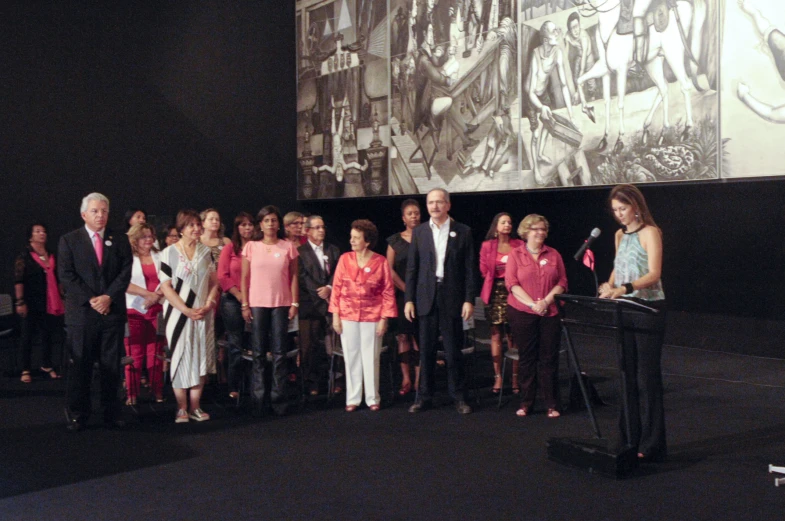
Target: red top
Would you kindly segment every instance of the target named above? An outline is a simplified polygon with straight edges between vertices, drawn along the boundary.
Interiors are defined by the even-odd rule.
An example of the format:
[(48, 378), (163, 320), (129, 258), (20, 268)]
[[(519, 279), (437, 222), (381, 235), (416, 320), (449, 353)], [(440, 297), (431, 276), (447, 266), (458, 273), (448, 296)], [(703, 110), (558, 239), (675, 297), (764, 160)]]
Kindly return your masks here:
[(229, 244), (222, 249), (218, 262), (217, 273), (218, 281), (222, 291), (227, 293), (233, 286), (241, 291), (242, 254), (235, 253), (233, 244)]
[[(485, 304), (489, 304), (494, 278), (503, 278), (504, 272), (497, 274), (497, 268), (498, 239), (487, 240), (482, 243), (479, 258), (481, 276), (484, 278), (483, 284), (480, 296)], [(510, 239), (510, 243), (511, 251), (516, 248), (524, 244), (523, 240), (517, 239)], [(502, 260), (499, 256), (498, 260)], [(504, 255), (509, 256), (509, 253)]]
[[(505, 275), (505, 284), (509, 292), (507, 303), (517, 310), (534, 314), (532, 310), (525, 304), (519, 301), (512, 293), (512, 287), (519, 286), (535, 301), (544, 299), (553, 288), (558, 285), (567, 290), (567, 279), (565, 269), (561, 255), (555, 250), (543, 245), (537, 260), (528, 252), (525, 244), (516, 248), (510, 252)], [(555, 316), (559, 313), (555, 302), (549, 306), (547, 316)]]
[[(160, 283), (155, 263), (149, 264), (142, 264), (142, 270), (145, 280), (146, 289), (151, 292), (155, 292), (160, 285)], [(163, 309), (161, 304), (158, 303), (148, 308), (146, 314), (142, 314), (131, 308), (128, 309), (128, 314), (143, 316), (150, 318), (155, 318)]]
[(334, 273), (333, 286), (329, 309), (331, 313), (339, 313), (340, 319), (361, 322), (377, 322), (382, 318), (390, 318), (397, 317), (397, 311), (394, 288), (389, 265), (384, 256), (374, 253), (363, 269), (358, 266), (356, 258), (356, 253), (352, 251), (344, 254), (340, 257)]

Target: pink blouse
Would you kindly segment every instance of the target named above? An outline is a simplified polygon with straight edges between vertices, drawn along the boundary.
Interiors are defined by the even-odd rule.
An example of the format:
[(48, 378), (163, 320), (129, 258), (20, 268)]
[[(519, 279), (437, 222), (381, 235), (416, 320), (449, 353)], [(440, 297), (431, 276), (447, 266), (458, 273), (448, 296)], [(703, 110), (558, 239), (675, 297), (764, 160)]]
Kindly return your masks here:
[(289, 273), (290, 262), (298, 257), (297, 246), (290, 241), (281, 239), (275, 245), (268, 245), (260, 241), (249, 241), (243, 249), (242, 254), (250, 263), (249, 302), (250, 307), (263, 307), (270, 308), (291, 306), (293, 300), (291, 292), (291, 278), (293, 274)]
[(222, 291), (227, 293), (233, 286), (241, 291), (242, 256), (242, 252), (236, 255), (233, 244), (228, 244), (222, 250), (219, 258), (217, 272), (218, 281)]
[(352, 251), (344, 254), (340, 257), (335, 270), (329, 309), (330, 313), (338, 313), (341, 319), (359, 322), (377, 322), (382, 318), (390, 318), (397, 317), (396, 297), (389, 264), (384, 256), (374, 253), (362, 269), (357, 265), (356, 253)]
[[(527, 251), (525, 244), (514, 249), (510, 252), (505, 275), (505, 284), (509, 292), (507, 303), (517, 310), (529, 313), (534, 313), (527, 305), (519, 301), (513, 294), (511, 288), (518, 285), (535, 301), (544, 299), (553, 288), (558, 285), (567, 290), (567, 281), (565, 269), (561, 255), (555, 250), (543, 245), (537, 260)], [(547, 316), (555, 316), (559, 313), (555, 302), (549, 306)]]

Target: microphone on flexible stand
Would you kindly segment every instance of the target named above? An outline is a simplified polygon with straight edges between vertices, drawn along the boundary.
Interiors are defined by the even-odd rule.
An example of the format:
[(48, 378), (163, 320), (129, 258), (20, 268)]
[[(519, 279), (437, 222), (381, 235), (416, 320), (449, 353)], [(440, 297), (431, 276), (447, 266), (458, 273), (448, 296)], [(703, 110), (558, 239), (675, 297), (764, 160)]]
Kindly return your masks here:
[(575, 261), (580, 261), (582, 256), (582, 263), (591, 270), (594, 277), (595, 285), (595, 295), (599, 295), (599, 285), (597, 275), (594, 266), (594, 253), (589, 249), (591, 245), (601, 234), (601, 230), (595, 227), (590, 233), (589, 237), (584, 242), (574, 256)]
[(584, 242), (576, 253), (575, 252), (574, 259), (577, 261), (579, 261), (581, 257), (591, 245), (601, 234), (601, 230), (595, 227), (590, 233), (590, 235)]

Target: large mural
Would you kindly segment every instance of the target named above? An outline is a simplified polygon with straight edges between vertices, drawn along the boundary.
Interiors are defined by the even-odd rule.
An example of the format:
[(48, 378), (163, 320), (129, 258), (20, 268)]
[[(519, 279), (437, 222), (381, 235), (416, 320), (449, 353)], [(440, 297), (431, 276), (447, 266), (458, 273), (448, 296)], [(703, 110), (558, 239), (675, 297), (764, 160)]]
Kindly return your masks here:
[(717, 180), (723, 177), (781, 175), (785, 170), (770, 151), (785, 129), (785, 35), (785, 15), (773, 0), (296, 0), (298, 79), (298, 197), (312, 199), (420, 194), (438, 186), (453, 192), (486, 192), (617, 184)]

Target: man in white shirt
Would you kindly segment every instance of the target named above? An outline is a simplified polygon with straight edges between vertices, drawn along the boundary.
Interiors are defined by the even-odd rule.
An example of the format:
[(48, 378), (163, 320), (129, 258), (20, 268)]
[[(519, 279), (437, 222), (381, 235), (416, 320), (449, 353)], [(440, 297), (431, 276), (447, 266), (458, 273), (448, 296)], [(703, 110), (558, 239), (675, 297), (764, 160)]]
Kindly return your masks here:
[(420, 323), (419, 341), (421, 357), (420, 384), (415, 402), (408, 410), (413, 413), (420, 412), (431, 407), (434, 387), (434, 373), (438, 341), (441, 334), (448, 373), (448, 387), (457, 411), (462, 414), (471, 413), (471, 407), (466, 403), (462, 379), (460, 374), (463, 343), (463, 322), (473, 315), (473, 304), (476, 292), (474, 279), (475, 259), (472, 235), (469, 227), (450, 218), (449, 211), (451, 206), (449, 193), (443, 189), (432, 189), (427, 196), (426, 203), (431, 219), (414, 229), (408, 258), (404, 314), (406, 319), (412, 321), (416, 315)]

